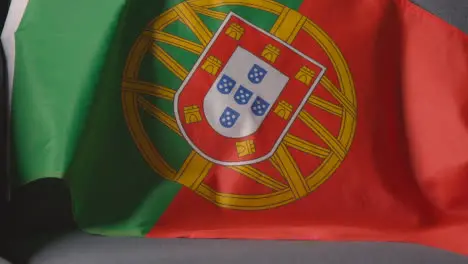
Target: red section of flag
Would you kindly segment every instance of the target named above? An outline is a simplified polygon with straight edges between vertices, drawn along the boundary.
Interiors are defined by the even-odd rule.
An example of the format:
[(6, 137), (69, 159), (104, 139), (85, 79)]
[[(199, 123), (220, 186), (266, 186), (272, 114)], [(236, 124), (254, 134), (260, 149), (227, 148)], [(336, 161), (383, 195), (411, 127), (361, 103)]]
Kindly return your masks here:
[[(358, 105), (358, 123), (353, 145), (345, 160), (330, 179), (307, 197), (282, 207), (263, 211), (238, 211), (219, 208), (188, 189), (183, 189), (148, 236), (153, 237), (226, 238), (348, 240), (367, 240), (416, 242), (468, 254), (468, 191), (468, 77), (468, 36), (406, 1), (369, 1), (353, 0), (336, 2), (305, 0), (300, 11), (326, 31), (340, 48), (351, 70), (355, 82)], [(310, 56), (317, 50), (310, 52), (311, 38), (301, 33), (292, 45)]]

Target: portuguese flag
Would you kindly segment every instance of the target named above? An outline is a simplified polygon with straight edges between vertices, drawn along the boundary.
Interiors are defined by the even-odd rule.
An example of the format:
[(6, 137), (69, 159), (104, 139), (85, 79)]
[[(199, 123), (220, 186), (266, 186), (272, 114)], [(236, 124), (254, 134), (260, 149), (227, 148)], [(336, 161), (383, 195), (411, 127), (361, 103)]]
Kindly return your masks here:
[(11, 94), (11, 173), (18, 185), (48, 177), (63, 178), (71, 188), (75, 217), (81, 228), (93, 234), (154, 237), (401, 241), (431, 245), (468, 255), (468, 212), (468, 36), (406, 0), (223, 0), (111, 1), (13, 0), (2, 36), (8, 60)]

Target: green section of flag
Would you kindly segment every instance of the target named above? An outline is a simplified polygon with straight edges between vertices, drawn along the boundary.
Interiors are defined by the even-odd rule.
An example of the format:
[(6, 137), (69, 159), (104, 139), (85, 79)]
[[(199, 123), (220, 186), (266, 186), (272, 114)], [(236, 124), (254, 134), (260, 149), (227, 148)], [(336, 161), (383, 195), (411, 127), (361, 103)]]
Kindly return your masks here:
[(29, 2), (24, 18), (16, 35), (17, 43), (12, 116), (15, 177), (20, 184), (47, 177), (58, 177), (67, 179), (71, 188), (75, 215), (80, 226), (93, 232), (109, 234), (144, 235), (154, 223), (180, 189), (179, 184), (162, 180), (146, 163), (132, 139), (125, 121), (121, 101), (121, 77), (130, 48), (142, 30), (157, 14), (174, 5), (175, 1), (163, 3), (159, 1), (129, 1), (117, 0), (101, 1), (97, 6), (95, 1), (85, 0), (80, 1), (38, 0)]
[[(118, 0), (90, 1), (35, 0), (30, 2), (16, 35), (16, 57), (12, 115), (12, 131), (13, 171), (18, 184), (22, 184), (42, 178), (51, 177), (65, 178), (69, 183), (72, 193), (75, 216), (80, 226), (93, 233), (116, 235), (145, 235), (163, 213), (181, 188), (179, 184), (164, 180), (156, 174), (143, 158), (131, 136), (123, 112), (121, 97), (121, 82), (126, 60), (134, 42), (152, 19), (182, 1)], [(146, 112), (141, 111), (141, 120), (149, 137), (171, 167), (178, 171), (191, 150), (187, 142)], [(182, 83), (149, 53), (144, 58), (139, 76), (142, 80), (177, 90)], [(277, 17), (272, 14), (247, 7), (233, 6), (215, 9), (224, 12), (233, 11), (266, 30), (270, 29)], [(157, 44), (189, 71), (197, 61), (198, 56), (166, 44)], [(183, 23), (175, 22), (163, 31), (200, 43)], [(174, 118), (172, 102), (145, 96), (144, 98)], [(216, 31), (223, 22), (204, 16), (200, 16), (212, 31)], [(302, 1), (279, 1), (296, 10)]]

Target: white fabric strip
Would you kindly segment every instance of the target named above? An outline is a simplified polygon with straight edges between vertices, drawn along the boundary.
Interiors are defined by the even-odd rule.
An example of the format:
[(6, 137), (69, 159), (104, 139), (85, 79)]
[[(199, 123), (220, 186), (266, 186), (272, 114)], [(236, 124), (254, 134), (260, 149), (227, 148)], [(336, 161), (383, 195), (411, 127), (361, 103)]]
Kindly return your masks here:
[(25, 12), (27, 6), (30, 0), (12, 0), (10, 6), (10, 7), (1, 37), (1, 39), (6, 57), (8, 74), (9, 102), (10, 107), (11, 105), (11, 98), (13, 86), (14, 73), (15, 61), (15, 34), (19, 26)]

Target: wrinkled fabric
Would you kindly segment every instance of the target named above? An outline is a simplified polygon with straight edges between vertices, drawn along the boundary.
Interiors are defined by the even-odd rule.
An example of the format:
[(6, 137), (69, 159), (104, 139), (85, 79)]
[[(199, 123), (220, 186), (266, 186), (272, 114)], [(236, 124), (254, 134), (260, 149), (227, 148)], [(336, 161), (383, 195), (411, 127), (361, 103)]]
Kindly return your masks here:
[[(467, 254), (468, 210), (468, 108), (468, 36), (406, 0), (292, 1), (230, 1), (114, 1), (97, 6), (91, 0), (70, 3), (54, 0), (30, 1), (14, 36), (14, 73), (11, 113), (11, 143), (12, 174), (19, 185), (46, 177), (64, 178), (71, 188), (76, 220), (83, 229), (96, 234), (160, 237), (397, 241), (419, 243)], [(239, 47), (249, 54), (242, 61), (233, 55)], [(269, 76), (275, 77), (269, 86), (259, 86)], [(204, 96), (210, 91), (217, 96)], [(267, 75), (257, 79), (256, 73)]]

